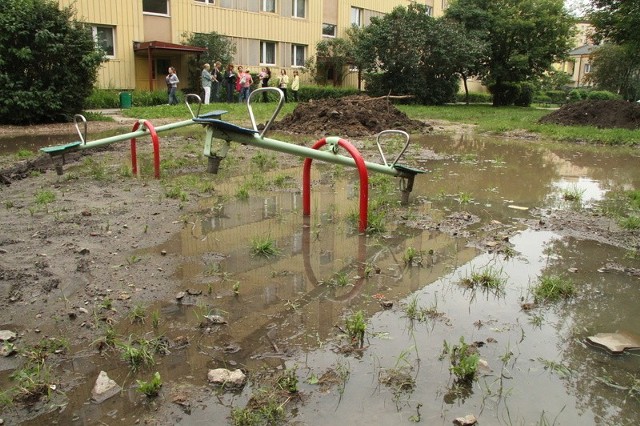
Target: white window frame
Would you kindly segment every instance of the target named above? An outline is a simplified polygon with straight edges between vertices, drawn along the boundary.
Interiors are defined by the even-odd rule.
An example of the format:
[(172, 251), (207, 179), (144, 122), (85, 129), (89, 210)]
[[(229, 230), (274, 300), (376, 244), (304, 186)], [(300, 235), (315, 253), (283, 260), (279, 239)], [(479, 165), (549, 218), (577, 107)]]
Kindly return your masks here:
[(169, 1), (167, 0), (165, 0), (166, 8), (166, 13), (162, 13), (154, 12), (144, 11), (144, 2), (143, 5), (143, 14), (147, 15), (164, 16), (170, 16), (170, 12)]
[(350, 18), (351, 25), (355, 25), (359, 27), (362, 27), (363, 23), (362, 24), (363, 18), (363, 9), (361, 8), (355, 7), (351, 7), (351, 11)]
[(211, 5), (215, 5), (215, 0), (193, 0), (200, 3), (210, 4)]
[(425, 5), (426, 12), (427, 16), (433, 17), (433, 7), (429, 5)]
[[(260, 65), (272, 66), (276, 66), (276, 59), (277, 43), (270, 41), (260, 41)], [(268, 58), (269, 51), (267, 51), (272, 49), (273, 62), (267, 62)]]
[(98, 30), (101, 29), (110, 30), (111, 34), (111, 39), (113, 51), (114, 52), (110, 53), (103, 49), (107, 58), (115, 58), (116, 51), (116, 47), (115, 28), (111, 26), (101, 25), (92, 25), (91, 29), (92, 31), (92, 35), (96, 44), (96, 46), (102, 48), (102, 47), (99, 43)]
[[(337, 34), (337, 26), (334, 24), (323, 23), (322, 26), (322, 36), (325, 37), (330, 37), (335, 38)], [(325, 34), (325, 28), (329, 28), (330, 26), (333, 30), (333, 34)]]
[(277, 0), (261, 0), (261, 11), (263, 12), (272, 13), (276, 13), (277, 7)]
[(584, 63), (584, 73), (587, 74), (591, 72), (591, 65), (590, 63), (586, 63), (585, 65)]
[[(306, 0), (296, 0), (292, 0), (292, 17), (300, 19), (302, 19), (306, 18), (306, 8), (307, 10)], [(302, 16), (299, 16), (300, 11), (298, 10), (298, 6), (300, 1), (302, 2)]]
[[(291, 54), (292, 68), (303, 68), (305, 63), (306, 57), (306, 46), (304, 45), (292, 44)], [(302, 55), (302, 60), (300, 65), (299, 63), (299, 53), (303, 54)]]

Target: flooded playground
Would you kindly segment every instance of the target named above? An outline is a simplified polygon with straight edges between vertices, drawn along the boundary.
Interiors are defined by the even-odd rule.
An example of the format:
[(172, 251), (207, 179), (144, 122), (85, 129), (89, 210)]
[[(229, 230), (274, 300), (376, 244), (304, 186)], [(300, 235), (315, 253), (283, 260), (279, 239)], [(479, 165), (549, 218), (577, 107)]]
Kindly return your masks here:
[[(607, 203), (611, 193), (640, 187), (637, 149), (561, 145), (467, 134), (414, 135), (404, 161), (428, 172), (417, 177), (407, 206), (401, 206), (396, 178), (370, 174), (369, 225), (376, 230), (365, 235), (357, 230), (359, 182), (353, 169), (315, 162), (312, 169), (311, 215), (302, 217), (302, 162), (237, 145), (223, 163), (219, 175), (206, 175), (199, 139), (170, 137), (162, 161), (179, 164), (197, 178), (161, 187), (147, 166), (138, 180), (119, 172), (128, 159), (113, 160), (108, 152), (68, 167), (62, 177), (51, 171), (19, 181), (0, 191), (4, 201), (0, 264), (0, 328), (18, 334), (4, 345), (35, 352), (44, 342), (65, 342), (37, 360), (46, 369), (45, 398), (8, 401), (26, 362), (25, 354), (0, 357), (1, 414), (4, 424), (306, 424), (449, 424), (471, 414), (481, 425), (635, 424), (640, 414), (640, 351), (627, 350), (615, 355), (587, 339), (602, 332), (640, 336), (640, 269), (638, 232), (620, 230), (615, 222), (590, 210)], [(542, 277), (561, 277), (573, 284), (573, 296), (553, 301), (537, 301), (534, 290)], [(220, 368), (245, 372), (247, 383), (233, 388), (208, 384), (207, 372)], [(92, 401), (92, 390), (102, 370), (117, 384), (118, 392), (101, 402)], [(465, 350), (478, 357), (477, 372), (470, 382), (455, 375)], [(158, 371), (163, 385), (152, 399), (137, 389)], [(370, 161), (376, 159), (375, 143), (365, 137), (354, 142)], [(149, 348), (145, 360), (134, 366), (126, 355), (132, 349)], [(474, 285), (475, 275), (489, 273), (498, 285)], [(56, 195), (48, 204), (36, 201), (46, 187)], [(376, 221), (376, 205), (388, 203), (385, 216)], [(363, 334), (352, 333), (356, 322)]]

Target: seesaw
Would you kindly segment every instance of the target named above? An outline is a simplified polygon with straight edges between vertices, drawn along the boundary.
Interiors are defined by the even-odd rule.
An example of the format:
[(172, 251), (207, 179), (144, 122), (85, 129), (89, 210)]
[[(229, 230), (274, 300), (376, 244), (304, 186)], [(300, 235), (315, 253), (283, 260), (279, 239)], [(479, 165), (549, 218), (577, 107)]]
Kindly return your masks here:
[[(376, 142), (383, 164), (365, 161), (355, 147), (347, 141), (338, 137), (328, 137), (318, 140), (311, 148), (264, 137), (282, 108), (284, 101), (284, 94), (278, 88), (268, 87), (254, 90), (249, 96), (246, 103), (253, 128), (246, 128), (222, 120), (221, 116), (227, 111), (218, 110), (200, 115), (201, 102), (199, 96), (192, 94), (186, 96), (186, 104), (192, 116), (192, 119), (155, 127), (147, 120), (138, 120), (135, 124), (132, 132), (87, 142), (87, 128), (86, 119), (81, 115), (75, 115), (74, 122), (80, 141), (40, 149), (51, 156), (58, 174), (62, 174), (65, 154), (79, 150), (88, 149), (130, 139), (131, 143), (132, 168), (133, 174), (137, 175), (136, 138), (144, 136), (151, 136), (154, 153), (155, 178), (160, 178), (160, 146), (158, 133), (200, 123), (205, 129), (204, 155), (208, 158), (208, 173), (217, 173), (221, 161), (227, 156), (231, 142), (234, 142), (294, 155), (305, 158), (303, 168), (303, 216), (311, 215), (310, 200), (310, 172), (313, 159), (357, 168), (360, 180), (360, 209), (359, 232), (365, 232), (367, 227), (368, 203), (368, 170), (400, 178), (401, 204), (406, 205), (413, 187), (415, 176), (425, 171), (398, 164), (399, 160), (408, 148), (410, 137), (406, 132), (399, 130), (385, 130), (376, 135)], [(264, 91), (274, 91), (279, 97), (275, 110), (263, 128), (259, 130), (253, 112), (251, 101), (254, 95)], [(381, 147), (381, 139), (387, 135), (399, 135), (405, 138), (405, 143), (401, 151), (392, 162), (388, 163)], [(197, 100), (198, 106), (195, 115), (190, 100)], [(340, 146), (347, 151), (351, 157), (338, 154)], [(79, 119), (84, 123), (84, 132), (80, 132)]]

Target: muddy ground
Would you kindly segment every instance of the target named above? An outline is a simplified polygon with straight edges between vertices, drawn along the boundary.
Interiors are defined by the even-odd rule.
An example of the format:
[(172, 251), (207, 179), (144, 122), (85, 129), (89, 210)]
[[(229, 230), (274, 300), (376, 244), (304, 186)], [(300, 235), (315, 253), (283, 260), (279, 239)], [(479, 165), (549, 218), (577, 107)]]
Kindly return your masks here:
[[(177, 289), (174, 284), (178, 266), (183, 263), (180, 253), (156, 253), (158, 261), (140, 263), (134, 253), (138, 250), (158, 246), (185, 226), (184, 216), (196, 209), (199, 198), (216, 194), (216, 188), (210, 188), (208, 193), (185, 187), (188, 196), (173, 198), (168, 195), (168, 181), (151, 179), (151, 172), (143, 167), (142, 178), (135, 179), (124, 172), (130, 160), (127, 144), (116, 144), (113, 148), (69, 156), (64, 175), (57, 176), (48, 158), (29, 159), (4, 163), (0, 172), (6, 184), (0, 185), (0, 224), (0, 330), (10, 330), (18, 334), (10, 345), (19, 353), (51, 337), (68, 339), (68, 348), (46, 355), (52, 364), (101, 349), (94, 343), (101, 338), (104, 325), (126, 320), (137, 305), (159, 300), (174, 301)], [(297, 125), (287, 124), (287, 130), (322, 136), (327, 132), (346, 135), (350, 137), (372, 135), (385, 128), (400, 127), (409, 132), (431, 131), (431, 124), (411, 121), (381, 100), (350, 99), (324, 104), (320, 102), (300, 105), (291, 117), (285, 118), (279, 126), (292, 120)], [(533, 225), (588, 238), (631, 249), (639, 249), (637, 233), (621, 230), (608, 219), (585, 212), (572, 212), (548, 216), (544, 221), (534, 220)], [(178, 136), (163, 138), (162, 157), (178, 160), (179, 166), (165, 174), (169, 178), (187, 173), (198, 174), (206, 170), (206, 161), (201, 157), (201, 140), (190, 141)], [(0, 418), (7, 424), (14, 424), (50, 409), (44, 396), (34, 395), (9, 404), (0, 400)], [(55, 374), (55, 390), (42, 390), (54, 399), (75, 387), (80, 379), (68, 369)], [(48, 125), (23, 128), (0, 126), (1, 134), (52, 132), (69, 125)], [(18, 370), (25, 362), (24, 357), (11, 351), (0, 357), (0, 372)], [(467, 221), (447, 220), (448, 232), (460, 234), (467, 225)], [(258, 152), (255, 148), (244, 147), (238, 154), (247, 161)], [(292, 158), (280, 153), (277, 157), (278, 167), (291, 166)], [(370, 155), (376, 154), (375, 146), (358, 143), (358, 147)], [(469, 244), (485, 248), (483, 241), (473, 241), (474, 234), (469, 234)], [(100, 127), (122, 127), (124, 122), (100, 123)], [(440, 229), (439, 224), (420, 224), (424, 228)], [(239, 166), (232, 174), (243, 174)], [(107, 300), (111, 306), (104, 309)]]

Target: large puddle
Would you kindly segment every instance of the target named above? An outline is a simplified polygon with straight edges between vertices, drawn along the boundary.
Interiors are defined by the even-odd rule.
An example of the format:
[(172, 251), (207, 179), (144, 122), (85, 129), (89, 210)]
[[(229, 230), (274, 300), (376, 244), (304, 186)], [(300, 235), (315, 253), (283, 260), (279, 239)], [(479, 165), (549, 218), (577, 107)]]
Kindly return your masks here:
[[(510, 230), (514, 255), (488, 254), (467, 246), (464, 236), (406, 227), (388, 228), (381, 237), (361, 237), (344, 218), (358, 206), (358, 185), (346, 177), (334, 183), (324, 180), (321, 167), (314, 169), (314, 178), (323, 184), (313, 186), (311, 218), (303, 220), (301, 194), (297, 189), (263, 193), (243, 201), (228, 196), (201, 200), (199, 212), (189, 216), (182, 231), (161, 245), (135, 254), (179, 253), (189, 258), (175, 275), (176, 291), (188, 292), (180, 301), (159, 302), (154, 307), (162, 318), (156, 331), (148, 323), (136, 326), (127, 321), (116, 326), (120, 335), (163, 334), (171, 340), (188, 339), (189, 345), (157, 358), (158, 366), (133, 376), (116, 354), (96, 357), (89, 349), (63, 366), (78, 376), (79, 386), (69, 393), (65, 409), (55, 415), (59, 424), (129, 424), (155, 417), (158, 405), (165, 405), (163, 424), (226, 424), (232, 407), (243, 407), (259, 386), (253, 380), (239, 393), (220, 393), (211, 388), (204, 399), (193, 400), (188, 411), (172, 403), (172, 394), (205, 388), (208, 368), (244, 368), (247, 372), (295, 370), (304, 401), (289, 405), (290, 420), (305, 424), (394, 424), (416, 421), (426, 424), (450, 424), (457, 417), (473, 414), (484, 424), (635, 424), (640, 416), (640, 355), (631, 353), (615, 356), (586, 344), (585, 338), (597, 333), (627, 331), (640, 336), (640, 280), (624, 273), (599, 272), (607, 262), (635, 263), (624, 250), (591, 241), (581, 241), (523, 227), (517, 219), (530, 217), (530, 208), (565, 209), (580, 208), (563, 200), (562, 193), (569, 188), (581, 191), (583, 207), (600, 199), (613, 188), (640, 188), (639, 160), (627, 150), (551, 146), (546, 144), (461, 137), (414, 137), (414, 142), (446, 158), (421, 162), (431, 172), (417, 178), (407, 215), (442, 218), (461, 210), (482, 218), (477, 227), (499, 222)], [(478, 350), (483, 363), (478, 379), (469, 387), (457, 387), (449, 371), (449, 357), (441, 358), (444, 344), (457, 345), (462, 337), (466, 343), (480, 342)], [(542, 274), (569, 276), (577, 288), (578, 297), (528, 311), (520, 306), (531, 299), (530, 289)], [(337, 337), (347, 316), (362, 310), (367, 321), (364, 351), (340, 352)], [(87, 402), (98, 371), (104, 370), (126, 390), (99, 405)], [(460, 286), (461, 279), (490, 267), (506, 280), (504, 293)], [(136, 378), (147, 378), (157, 370), (165, 382), (161, 397), (150, 403), (133, 389)], [(252, 239), (266, 236), (274, 240), (279, 254), (265, 258), (248, 254)], [(327, 388), (311, 383), (328, 371), (339, 372), (336, 384)], [(410, 248), (423, 254), (421, 265), (407, 266), (403, 258)], [(198, 326), (206, 315), (221, 315), (228, 324)], [(400, 387), (385, 378), (403, 372), (412, 386)], [(409, 307), (433, 314), (413, 320), (408, 318)], [(300, 178), (301, 167), (273, 172)], [(384, 310), (378, 301), (381, 296), (395, 302), (392, 309)], [(39, 417), (26, 424), (51, 424), (51, 415)], [(228, 194), (242, 181), (228, 178)]]

